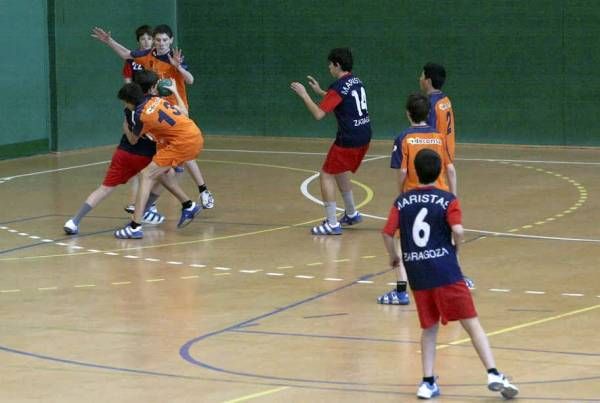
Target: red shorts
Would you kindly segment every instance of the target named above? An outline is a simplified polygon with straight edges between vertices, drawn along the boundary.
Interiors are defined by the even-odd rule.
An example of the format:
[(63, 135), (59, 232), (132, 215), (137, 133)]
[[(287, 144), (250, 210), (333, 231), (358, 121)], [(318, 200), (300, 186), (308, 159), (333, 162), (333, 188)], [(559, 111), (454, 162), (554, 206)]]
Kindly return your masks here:
[(105, 176), (103, 183), (104, 186), (111, 187), (127, 183), (129, 179), (136, 175), (148, 165), (151, 161), (152, 157), (143, 156), (131, 153), (118, 148), (117, 148), (113, 154), (112, 159)]
[(321, 169), (326, 173), (334, 175), (342, 173), (347, 171), (356, 172), (360, 165), (369, 147), (369, 144), (363, 146), (351, 148), (337, 146), (334, 142), (330, 148), (325, 161)]
[(473, 318), (477, 316), (472, 297), (470, 292), (463, 280), (452, 284), (425, 290), (414, 290), (413, 293), (417, 308), (421, 328), (426, 329), (440, 322), (444, 325), (451, 321)]

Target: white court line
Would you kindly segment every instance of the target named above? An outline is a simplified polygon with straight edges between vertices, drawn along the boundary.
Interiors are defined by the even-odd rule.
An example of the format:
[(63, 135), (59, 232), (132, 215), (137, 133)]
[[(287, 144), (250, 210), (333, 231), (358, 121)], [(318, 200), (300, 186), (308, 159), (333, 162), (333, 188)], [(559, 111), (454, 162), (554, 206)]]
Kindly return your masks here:
[[(488, 231), (473, 229), (465, 229), (466, 232), (471, 232), (497, 236), (517, 238), (538, 239), (555, 240), (562, 241), (581, 242), (600, 243), (600, 239), (575, 238), (552, 236), (543, 236), (533, 235), (517, 234), (501, 232)], [(307, 190), (310, 183), (320, 175), (318, 174), (314, 174), (301, 183), (300, 189), (301, 193), (308, 199), (319, 205), (323, 205), (323, 202), (315, 197)], [(378, 220), (387, 221), (387, 217), (383, 217), (360, 212), (362, 216)], [(338, 207), (337, 211), (344, 211), (343, 208)]]
[[(600, 162), (565, 161), (541, 160), (522, 160), (502, 159), (480, 158), (455, 158), (459, 161), (503, 162), (524, 163), (557, 164), (576, 165), (600, 165)], [(25, 177), (44, 174), (48, 173), (52, 173), (104, 164), (111, 162), (108, 160), (84, 164), (48, 170), (38, 171), (5, 177), (0, 178), (0, 181), (5, 181)], [(229, 149), (205, 149), (204, 152), (250, 153), (263, 154), (278, 154), (301, 155), (326, 155), (326, 153), (287, 151), (253, 150)], [(389, 155), (367, 154), (366, 157), (376, 159), (389, 157)]]

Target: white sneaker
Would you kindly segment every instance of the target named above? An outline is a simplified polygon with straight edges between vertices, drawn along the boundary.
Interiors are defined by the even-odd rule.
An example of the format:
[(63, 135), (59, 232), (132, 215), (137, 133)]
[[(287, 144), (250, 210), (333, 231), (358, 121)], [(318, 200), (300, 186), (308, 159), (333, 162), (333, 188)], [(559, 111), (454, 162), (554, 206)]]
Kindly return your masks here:
[(440, 395), (440, 391), (439, 387), (435, 381), (433, 385), (431, 385), (427, 382), (422, 382), (419, 387), (417, 393), (417, 397), (421, 399), (430, 399), (432, 398)]
[(142, 221), (142, 222), (146, 224), (157, 225), (162, 223), (165, 219), (165, 217), (159, 213), (158, 212), (154, 206), (154, 212), (152, 208), (152, 207), (146, 211), (143, 216)]
[(200, 203), (204, 209), (210, 209), (214, 208), (214, 197), (210, 191), (206, 190), (200, 194)]
[(507, 399), (511, 399), (515, 397), (519, 393), (519, 389), (515, 385), (511, 384), (505, 375), (501, 373), (497, 375), (488, 372), (488, 389), (496, 392), (500, 392), (503, 397)]
[(78, 234), (78, 226), (74, 223), (72, 219), (70, 219), (65, 223), (63, 228), (65, 233), (68, 235), (74, 235)]

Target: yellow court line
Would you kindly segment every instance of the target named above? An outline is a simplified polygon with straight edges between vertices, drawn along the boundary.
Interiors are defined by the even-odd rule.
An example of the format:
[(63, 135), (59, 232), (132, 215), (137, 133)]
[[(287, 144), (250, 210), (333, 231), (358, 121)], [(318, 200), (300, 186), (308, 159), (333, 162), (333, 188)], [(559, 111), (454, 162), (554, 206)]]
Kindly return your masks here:
[(235, 403), (250, 400), (255, 398), (264, 396), (279, 392), (289, 388), (291, 388), (287, 386), (285, 387), (281, 387), (260, 392), (257, 393), (244, 396), (232, 400), (228, 400), (222, 403)]
[[(262, 234), (292, 228), (309, 224), (323, 220), (323, 217), (300, 223), (294, 224), (268, 229), (255, 231), (251, 232), (197, 240), (177, 242), (165, 244), (142, 246), (131, 248), (114, 249), (102, 252), (120, 252), (134, 250), (150, 249), (198, 243), (221, 240), (232, 239), (241, 237)], [(60, 257), (67, 257), (87, 255), (96, 253), (98, 252), (83, 252), (79, 253), (74, 253), (45, 255), (7, 258), (1, 258), (0, 261), (32, 260), (37, 259)], [(297, 168), (266, 164), (252, 163), (245, 163), (229, 161), (213, 160), (202, 160), (206, 162), (227, 163), (243, 165), (247, 165), (276, 168), (312, 173), (316, 173), (316, 171)], [(374, 193), (372, 189), (363, 183), (351, 179), (351, 182), (362, 188), (366, 192), (366, 197), (361, 203), (356, 206), (357, 209), (362, 207), (369, 203), (373, 198)]]
[[(589, 307), (576, 310), (553, 316), (546, 318), (524, 323), (522, 324), (506, 328), (491, 332), (485, 334), (489, 337), (510, 332), (521, 329), (544, 323), (552, 321), (574, 315), (594, 310), (600, 308), (600, 303)], [(469, 338), (466, 338), (458, 340), (452, 342), (437, 346), (436, 350), (444, 349), (456, 345), (466, 343), (472, 340)]]

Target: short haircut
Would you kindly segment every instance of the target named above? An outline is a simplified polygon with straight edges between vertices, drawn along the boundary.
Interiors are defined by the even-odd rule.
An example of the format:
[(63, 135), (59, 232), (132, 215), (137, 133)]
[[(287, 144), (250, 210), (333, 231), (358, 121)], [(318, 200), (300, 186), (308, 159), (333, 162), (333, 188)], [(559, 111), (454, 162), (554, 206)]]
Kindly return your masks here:
[(143, 70), (135, 73), (134, 82), (138, 84), (141, 88), (144, 94), (148, 93), (153, 86), (158, 82), (158, 78), (157, 74), (150, 70)]
[(444, 84), (446, 77), (446, 73), (445, 69), (442, 65), (434, 63), (429, 62), (423, 67), (424, 77), (427, 79), (431, 79), (432, 84), (433, 88), (440, 90)]
[(339, 64), (342, 70), (348, 72), (352, 71), (353, 63), (353, 59), (352, 52), (350, 48), (335, 48), (330, 51), (328, 58), (329, 61), (335, 64)]
[(169, 26), (165, 24), (161, 24), (161, 25), (156, 26), (153, 31), (152, 36), (154, 37), (158, 34), (167, 34), (169, 38), (173, 38), (173, 33), (170, 27), (171, 26)]
[(143, 102), (144, 97), (144, 93), (141, 87), (136, 83), (127, 83), (122, 86), (117, 95), (119, 99), (125, 102), (133, 105), (137, 105)]
[(406, 104), (406, 108), (412, 121), (415, 123), (426, 122), (430, 109), (430, 105), (429, 100), (425, 95), (418, 93), (413, 93), (408, 96)]
[(442, 162), (438, 153), (430, 149), (420, 149), (414, 160), (415, 168), (420, 184), (429, 184), (435, 182), (440, 175)]
[(141, 25), (143, 26), (139, 26), (135, 31), (136, 36), (136, 40), (139, 41), (140, 37), (146, 34), (151, 37), (153, 36), (152, 34), (153, 32), (152, 28), (148, 25)]

